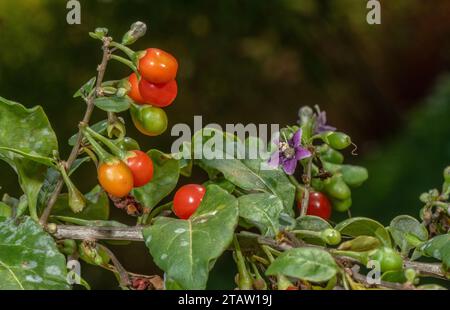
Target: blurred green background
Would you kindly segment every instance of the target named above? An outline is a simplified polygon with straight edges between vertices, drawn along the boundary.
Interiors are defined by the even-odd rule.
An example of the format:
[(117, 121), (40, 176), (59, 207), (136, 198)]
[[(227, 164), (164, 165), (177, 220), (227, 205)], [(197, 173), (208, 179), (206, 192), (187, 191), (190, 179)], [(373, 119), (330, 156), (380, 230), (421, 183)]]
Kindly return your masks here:
[[(68, 25), (66, 21), (66, 0), (0, 0), (0, 95), (30, 107), (38, 104), (43, 106), (58, 135), (61, 153), (65, 156), (70, 150), (65, 141), (73, 134), (84, 109), (84, 103), (71, 98), (80, 85), (93, 76), (101, 55), (99, 44), (86, 34), (98, 26), (108, 27), (112, 35), (119, 39), (133, 21), (145, 21), (149, 27), (147, 35), (136, 44), (134, 48), (158, 47), (170, 52), (178, 58), (180, 64), (178, 80), (179, 94), (174, 104), (167, 109), (171, 125), (181, 122), (191, 124), (195, 115), (202, 115), (205, 123), (271, 123), (290, 124), (296, 121), (298, 107), (317, 104), (328, 113), (329, 122), (350, 135), (358, 146), (359, 157), (352, 157), (348, 151), (349, 161), (367, 166), (370, 174), (369, 181), (354, 193), (352, 214), (373, 217), (386, 224), (397, 214), (404, 213), (416, 216), (420, 207), (418, 197), (421, 192), (441, 185), (443, 168), (450, 162), (450, 79), (447, 75), (450, 65), (450, 2), (445, 0), (422, 1), (418, 0), (382, 1), (382, 25), (367, 25), (366, 20), (366, 1), (345, 0), (211, 1), (85, 0), (81, 2), (81, 25)], [(126, 267), (134, 272), (153, 273), (155, 268), (142, 244), (134, 244), (124, 251), (118, 246), (112, 248)], [(169, 131), (157, 138), (144, 137), (130, 126), (129, 135), (137, 138), (144, 150), (153, 147), (169, 152), (173, 139)], [(84, 265), (83, 273), (95, 288), (116, 288), (113, 275)], [(6, 164), (0, 162), (1, 192), (19, 195), (16, 175)], [(218, 283), (211, 283), (211, 289), (232, 282), (231, 261), (226, 258), (219, 261), (214, 270)], [(78, 186), (87, 192), (96, 182), (91, 166), (86, 166), (77, 173)], [(130, 74), (123, 66), (114, 63), (108, 68), (107, 78), (116, 79)], [(104, 115), (97, 111), (93, 121), (103, 119)], [(120, 212), (114, 209), (113, 216), (124, 218)], [(202, 179), (204, 175), (196, 174), (193, 178)]]

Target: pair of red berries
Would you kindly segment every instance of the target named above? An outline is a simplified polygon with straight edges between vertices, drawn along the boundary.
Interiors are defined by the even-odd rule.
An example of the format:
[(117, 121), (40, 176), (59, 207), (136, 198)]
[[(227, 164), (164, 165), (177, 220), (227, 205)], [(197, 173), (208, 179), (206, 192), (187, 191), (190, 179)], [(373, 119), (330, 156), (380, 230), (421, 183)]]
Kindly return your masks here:
[(113, 158), (108, 160), (100, 164), (98, 168), (98, 179), (100, 184), (105, 191), (113, 196), (121, 198), (128, 195), (134, 187), (140, 187), (146, 185), (153, 177), (154, 169), (152, 159), (145, 153), (138, 150), (129, 151), (129, 155), (125, 159)]
[(149, 48), (144, 52), (142, 57), (139, 59), (137, 64), (138, 70), (141, 76), (140, 81), (135, 73), (131, 74), (128, 80), (130, 85), (129, 97), (139, 104), (147, 104), (158, 107), (165, 107), (172, 104), (177, 95), (178, 88), (175, 79), (178, 68), (178, 62), (172, 55), (162, 50), (155, 48)]

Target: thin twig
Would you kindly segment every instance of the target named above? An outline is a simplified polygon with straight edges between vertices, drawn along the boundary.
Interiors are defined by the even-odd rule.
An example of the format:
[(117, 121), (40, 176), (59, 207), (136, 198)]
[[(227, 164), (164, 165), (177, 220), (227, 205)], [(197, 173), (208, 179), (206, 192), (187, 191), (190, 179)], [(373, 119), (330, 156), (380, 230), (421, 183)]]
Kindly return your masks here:
[[(103, 44), (102, 48), (103, 52), (102, 60), (100, 64), (97, 69), (98, 72), (95, 91), (86, 99), (87, 107), (82, 122), (84, 124), (88, 124), (90, 120), (92, 113), (94, 109), (94, 100), (98, 94), (100, 88), (103, 80), (106, 69), (110, 54), (109, 45), (112, 39), (108, 37), (104, 37)], [(61, 176), (60, 176), (57, 182), (54, 190), (47, 203), (47, 205), (42, 214), (39, 221), (42, 226), (46, 226), (48, 218), (50, 215), (53, 207), (56, 202), (59, 195), (63, 187), (64, 182)], [(66, 162), (67, 169), (69, 169), (78, 156), (82, 140), (81, 128), (79, 130), (76, 142)]]
[(117, 258), (112, 251), (103, 245), (101, 244), (97, 244), (98, 247), (102, 249), (107, 253), (114, 265), (117, 273), (119, 274), (120, 284), (123, 287), (127, 287), (131, 284), (128, 273)]
[(301, 205), (300, 216), (305, 216), (307, 212), (309, 202), (309, 198), (310, 186), (312, 174), (312, 168), (313, 156), (311, 156), (308, 160), (306, 168), (306, 172), (303, 179), (304, 183), (305, 183), (303, 197)]

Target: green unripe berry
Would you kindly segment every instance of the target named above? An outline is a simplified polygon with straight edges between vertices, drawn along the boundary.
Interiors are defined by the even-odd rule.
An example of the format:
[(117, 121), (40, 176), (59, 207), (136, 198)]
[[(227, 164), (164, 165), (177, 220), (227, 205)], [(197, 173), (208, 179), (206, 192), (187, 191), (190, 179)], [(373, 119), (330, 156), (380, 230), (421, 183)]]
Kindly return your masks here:
[(341, 241), (341, 236), (340, 232), (334, 229), (330, 228), (326, 229), (321, 232), (321, 239), (330, 245), (336, 245), (340, 243)]
[(375, 260), (380, 263), (380, 267), (382, 272), (391, 271), (397, 271), (403, 269), (403, 260), (399, 253), (392, 249), (387, 247), (382, 247), (382, 248), (375, 250), (369, 257), (370, 260)]

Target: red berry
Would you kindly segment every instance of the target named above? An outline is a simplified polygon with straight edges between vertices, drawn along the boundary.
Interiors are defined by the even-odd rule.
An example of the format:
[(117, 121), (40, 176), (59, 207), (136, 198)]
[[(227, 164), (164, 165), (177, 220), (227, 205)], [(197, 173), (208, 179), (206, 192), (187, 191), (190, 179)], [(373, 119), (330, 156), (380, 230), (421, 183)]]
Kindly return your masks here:
[(146, 103), (150, 104), (157, 107), (165, 107), (169, 105), (173, 102), (177, 95), (178, 90), (176, 81), (172, 80), (166, 83), (162, 84), (158, 84), (152, 83), (142, 78), (139, 84), (139, 91)]
[(126, 158), (126, 163), (133, 175), (134, 187), (140, 187), (145, 185), (150, 182), (153, 177), (154, 168), (153, 163), (149, 156), (145, 153), (139, 150), (134, 150), (130, 152), (135, 156), (130, 156)]
[(139, 82), (136, 74), (134, 73), (133, 73), (129, 76), (128, 80), (130, 84), (130, 89), (128, 93), (128, 96), (135, 102), (139, 104), (144, 104), (146, 103), (144, 99), (141, 95), (139, 89)]
[(138, 69), (141, 74), (143, 78), (152, 83), (160, 84), (168, 82), (175, 79), (177, 73), (178, 67), (178, 63), (176, 59), (170, 54), (162, 50), (155, 48), (150, 48), (145, 51), (145, 53), (139, 60), (138, 65)]
[[(312, 215), (320, 217), (326, 220), (330, 219), (331, 215), (331, 204), (329, 200), (323, 193), (319, 192), (310, 192), (309, 197), (308, 209), (307, 210), (307, 215)], [(300, 209), (301, 207), (301, 201), (300, 201), (296, 203)]]
[(182, 219), (188, 219), (196, 210), (199, 206), (202, 200), (206, 190), (203, 185), (195, 184), (188, 184), (179, 188), (174, 197), (173, 204), (173, 210), (176, 216)]

